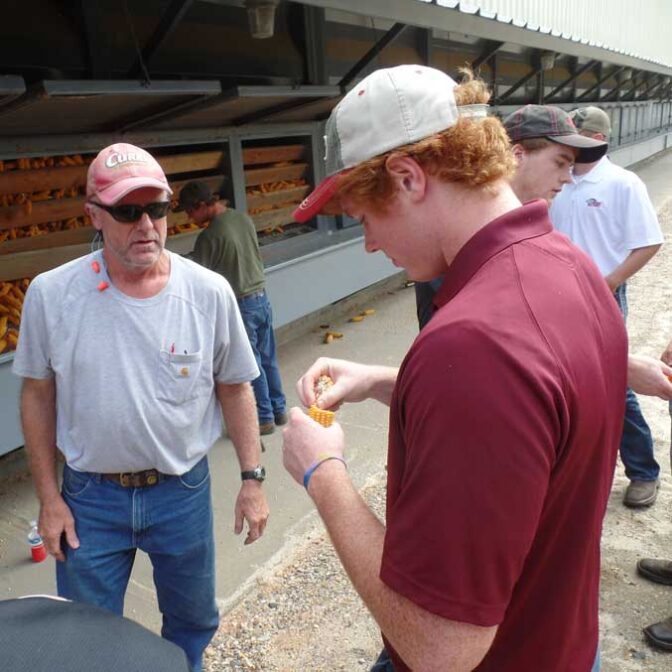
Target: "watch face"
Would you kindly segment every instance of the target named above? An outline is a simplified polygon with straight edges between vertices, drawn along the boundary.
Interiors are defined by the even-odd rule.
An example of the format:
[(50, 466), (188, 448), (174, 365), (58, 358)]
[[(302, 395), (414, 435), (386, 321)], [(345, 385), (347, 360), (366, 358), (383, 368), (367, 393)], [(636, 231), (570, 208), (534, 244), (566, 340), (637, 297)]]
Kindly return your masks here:
[(260, 482), (264, 481), (266, 476), (266, 472), (264, 466), (259, 465), (252, 470), (241, 472), (241, 476), (242, 480), (256, 480)]

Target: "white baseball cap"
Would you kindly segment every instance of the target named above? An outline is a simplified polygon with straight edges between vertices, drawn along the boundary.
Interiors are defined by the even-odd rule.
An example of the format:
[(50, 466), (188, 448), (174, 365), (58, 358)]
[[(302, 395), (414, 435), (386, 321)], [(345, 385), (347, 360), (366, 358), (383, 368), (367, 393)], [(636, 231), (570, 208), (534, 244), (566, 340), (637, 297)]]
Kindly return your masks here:
[(442, 71), (421, 65), (403, 65), (375, 71), (350, 90), (332, 112), (327, 122), (325, 139), (327, 176), (300, 205), (293, 213), (295, 221), (304, 222), (318, 214), (336, 193), (339, 175), (365, 161), (402, 146), (420, 141), (455, 125), (459, 116), (487, 116), (487, 105), (469, 105), (458, 108), (454, 95), (455, 81)]

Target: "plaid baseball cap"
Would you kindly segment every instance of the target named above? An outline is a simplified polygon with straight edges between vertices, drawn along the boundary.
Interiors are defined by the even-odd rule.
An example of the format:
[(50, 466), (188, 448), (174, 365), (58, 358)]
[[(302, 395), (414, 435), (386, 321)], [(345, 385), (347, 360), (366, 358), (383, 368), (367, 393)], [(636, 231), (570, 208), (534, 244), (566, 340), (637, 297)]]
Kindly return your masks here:
[(165, 190), (169, 195), (173, 193), (169, 186), (164, 171), (154, 157), (145, 150), (130, 144), (118, 143), (109, 146), (100, 151), (89, 167), (87, 177), (87, 185), (86, 194), (88, 200), (95, 198), (104, 205), (113, 205), (130, 192), (140, 188), (149, 187)]
[(611, 132), (611, 127), (610, 118), (604, 110), (595, 106), (586, 106), (588, 107), (578, 108), (570, 113), (572, 120), (579, 131), (583, 130), (602, 134), (608, 138)]
[(560, 108), (548, 105), (525, 105), (514, 112), (502, 121), (513, 144), (522, 140), (536, 138), (544, 138), (550, 141), (579, 150), (576, 159), (576, 163), (591, 163), (597, 161), (606, 154), (608, 146), (606, 142), (597, 140), (580, 135), (569, 114)]
[[(326, 125), (325, 145), (326, 177), (292, 214), (297, 222), (304, 222), (319, 214), (336, 193), (339, 175), (359, 164), (396, 148), (422, 140), (453, 126), (460, 115), (453, 92), (456, 82), (441, 70), (418, 65), (403, 65), (375, 71), (350, 90), (331, 113)], [(473, 106), (466, 112), (472, 116), (486, 116), (487, 106)]]

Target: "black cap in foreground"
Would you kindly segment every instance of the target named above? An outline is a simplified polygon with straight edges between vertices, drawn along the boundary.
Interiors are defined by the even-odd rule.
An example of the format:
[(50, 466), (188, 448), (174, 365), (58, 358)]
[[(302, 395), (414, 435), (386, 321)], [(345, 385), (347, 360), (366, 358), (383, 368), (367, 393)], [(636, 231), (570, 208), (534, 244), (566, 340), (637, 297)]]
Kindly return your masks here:
[(513, 144), (525, 139), (544, 138), (550, 141), (579, 150), (576, 159), (576, 163), (592, 163), (599, 160), (606, 154), (609, 143), (580, 135), (569, 114), (560, 108), (548, 105), (526, 105), (513, 112), (503, 122), (510, 139)]
[(41, 596), (0, 601), (0, 655), (2, 672), (55, 672), (60, 670), (71, 672), (188, 672), (190, 668), (185, 653), (181, 648), (151, 632), (135, 622), (94, 606)]

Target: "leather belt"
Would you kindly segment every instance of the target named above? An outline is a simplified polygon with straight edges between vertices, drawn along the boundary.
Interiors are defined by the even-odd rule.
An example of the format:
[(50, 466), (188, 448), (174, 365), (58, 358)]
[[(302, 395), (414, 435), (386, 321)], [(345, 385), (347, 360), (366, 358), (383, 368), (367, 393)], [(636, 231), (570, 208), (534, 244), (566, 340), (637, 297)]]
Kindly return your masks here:
[(131, 487), (136, 488), (152, 486), (157, 484), (168, 477), (155, 469), (146, 470), (137, 472), (111, 473), (104, 473), (100, 475), (106, 479), (114, 482), (126, 488)]

